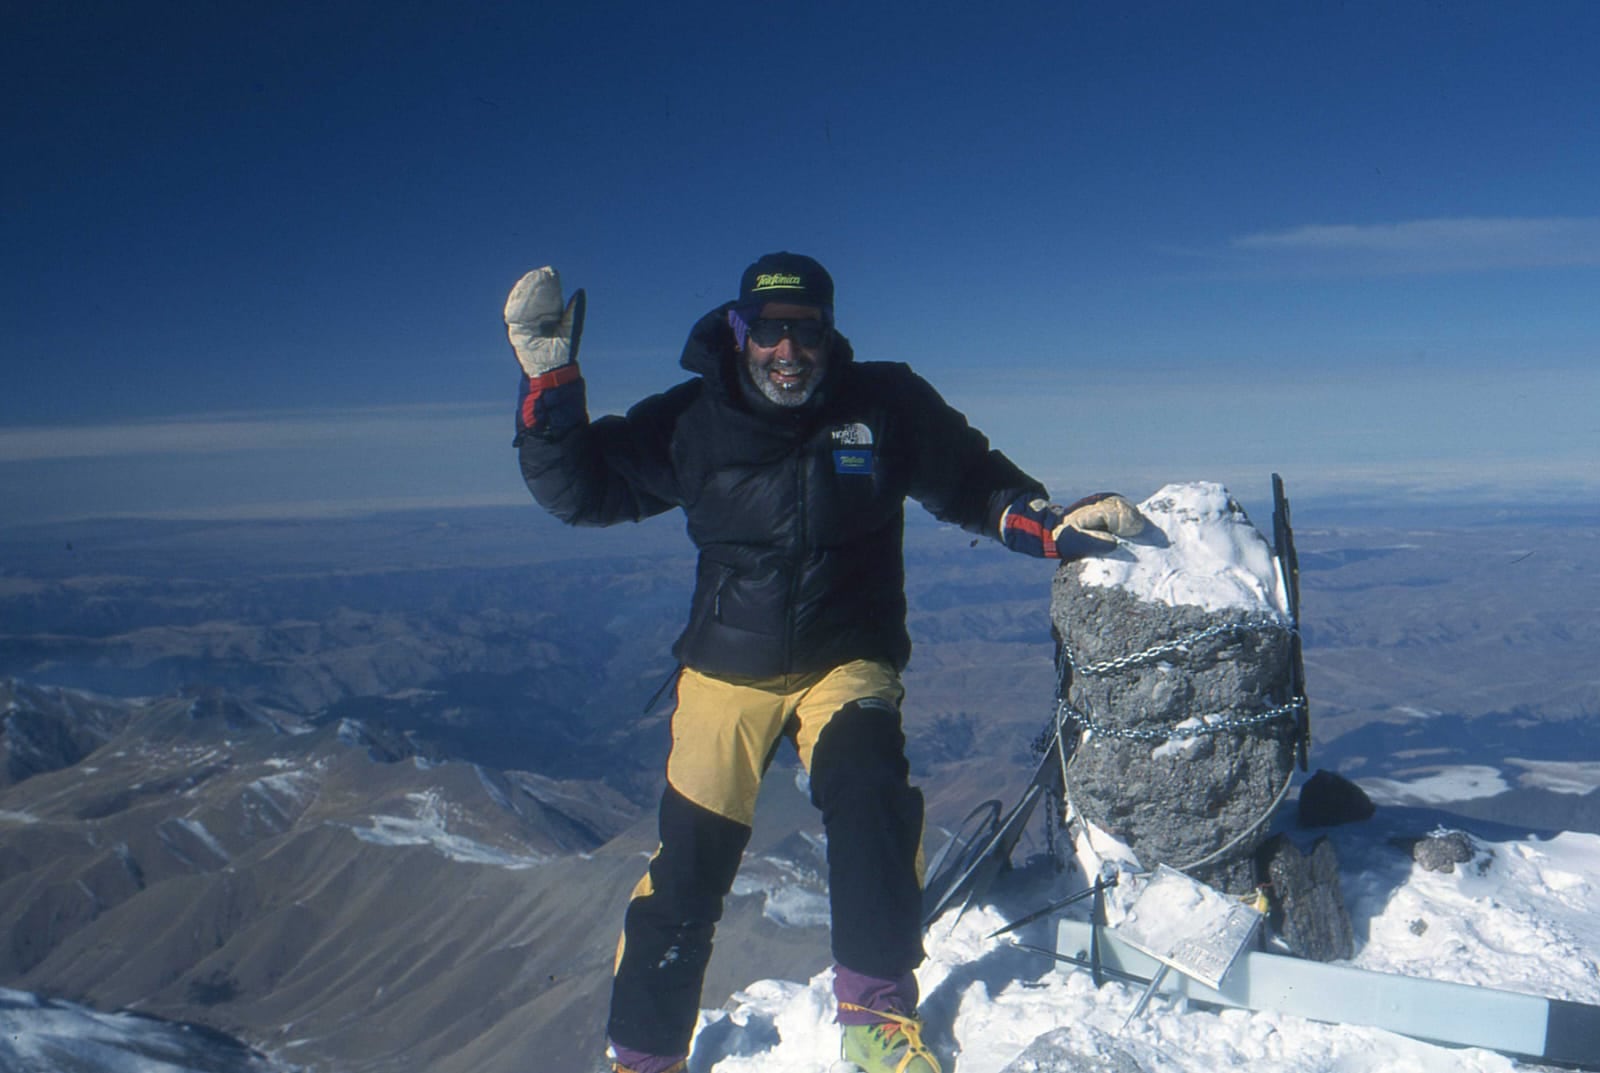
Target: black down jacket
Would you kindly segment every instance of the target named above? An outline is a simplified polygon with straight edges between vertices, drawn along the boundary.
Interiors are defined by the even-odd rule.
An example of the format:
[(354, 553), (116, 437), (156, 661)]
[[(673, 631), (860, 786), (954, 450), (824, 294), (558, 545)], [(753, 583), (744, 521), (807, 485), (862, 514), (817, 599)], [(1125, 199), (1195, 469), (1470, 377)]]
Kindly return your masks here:
[(1044, 492), (904, 363), (855, 363), (847, 340), (836, 335), (829, 369), (815, 399), (794, 411), (751, 406), (739, 389), (738, 353), (722, 307), (704, 316), (692, 331), (680, 363), (697, 377), (638, 403), (623, 417), (612, 416), (520, 440), (521, 470), (535, 498), (560, 519), (574, 525), (608, 525), (682, 508), (699, 557), (689, 622), (673, 648), (681, 663), (712, 675), (762, 677), (823, 670), (853, 659), (879, 659), (902, 669), (910, 656), (902, 556), (903, 502), (912, 497), (941, 520), (996, 538), (1000, 514), (1018, 494)]

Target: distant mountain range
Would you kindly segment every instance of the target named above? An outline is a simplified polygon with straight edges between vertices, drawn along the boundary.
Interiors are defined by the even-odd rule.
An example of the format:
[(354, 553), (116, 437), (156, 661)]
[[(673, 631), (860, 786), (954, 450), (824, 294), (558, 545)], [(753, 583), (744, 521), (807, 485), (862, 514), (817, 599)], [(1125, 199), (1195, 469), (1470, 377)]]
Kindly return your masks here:
[[(219, 1027), (290, 1062), (327, 1073), (509, 1073), (529, 1067), (583, 1070), (597, 1053), (611, 949), (625, 898), (654, 843), (652, 812), (666, 746), (666, 704), (649, 702), (669, 677), (693, 559), (673, 524), (574, 533), (522, 511), (466, 514), (311, 523), (128, 523), (63, 530), (0, 530), (0, 761), (0, 986)], [(1595, 715), (1600, 713), (1599, 628), (1593, 530), (1489, 528), (1371, 532), (1323, 529), (1300, 532), (1305, 640), (1316, 738), (1311, 761), (1361, 778), (1401, 780), (1458, 768), (1486, 768), (1501, 781), (1457, 810), (1532, 826), (1595, 830)], [(952, 827), (980, 799), (1015, 796), (1051, 706), (1050, 568), (918, 519), (907, 534), (915, 659), (907, 677), (910, 750), (936, 826)], [(754, 845), (720, 937), (707, 1003), (756, 977), (806, 978), (827, 962), (815, 816), (784, 770), (771, 777)]]

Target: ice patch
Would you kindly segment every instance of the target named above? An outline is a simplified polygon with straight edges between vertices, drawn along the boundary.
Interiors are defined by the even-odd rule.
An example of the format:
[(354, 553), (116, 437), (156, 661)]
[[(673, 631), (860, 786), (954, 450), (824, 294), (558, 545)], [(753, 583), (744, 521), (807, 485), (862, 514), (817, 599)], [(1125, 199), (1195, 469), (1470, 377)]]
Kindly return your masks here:
[(181, 818), (174, 821), (180, 826), (184, 828), (220, 859), (226, 861), (231, 857), (222, 844), (200, 821), (188, 818)]
[(1446, 803), (1493, 796), (1511, 789), (1497, 768), (1480, 765), (1425, 769), (1414, 778), (1366, 778), (1355, 780), (1375, 803), (1383, 805)]
[[(1173, 737), (1154, 748), (1150, 753), (1151, 760), (1168, 759), (1182, 760), (1193, 752), (1200, 744), (1200, 737), (1197, 733), (1187, 737)], [(1199, 731), (1208, 725), (1206, 719), (1199, 717), (1189, 717), (1172, 726), (1172, 732), (1177, 733), (1188, 731)]]
[(1553, 792), (1580, 795), (1589, 793), (1600, 787), (1600, 762), (1568, 761), (1536, 761), (1517, 758), (1507, 758), (1506, 763), (1522, 769), (1524, 773), (1517, 778), (1517, 784), (1523, 788), (1548, 790)]
[(316, 776), (304, 770), (294, 770), (260, 778), (247, 785), (241, 795), (246, 811), (276, 831), (286, 830), (309, 805), (320, 786)]
[(768, 856), (746, 864), (735, 880), (732, 893), (737, 896), (764, 896), (763, 916), (782, 926), (791, 927), (828, 927), (831, 917), (827, 890), (820, 878), (782, 858)]
[(251, 792), (272, 800), (275, 805), (281, 802), (302, 803), (312, 796), (316, 788), (316, 778), (310, 773), (300, 769), (279, 774), (263, 777), (252, 782), (246, 788), (246, 792)]
[(1424, 709), (1408, 705), (1393, 706), (1390, 710), (1411, 719), (1418, 720), (1424, 720), (1444, 714), (1436, 710)]
[(156, 833), (167, 850), (180, 860), (197, 868), (206, 869), (210, 862), (196, 860), (192, 852), (196, 843), (219, 864), (231, 861), (231, 855), (200, 821), (190, 818), (172, 818), (162, 822), (157, 826)]

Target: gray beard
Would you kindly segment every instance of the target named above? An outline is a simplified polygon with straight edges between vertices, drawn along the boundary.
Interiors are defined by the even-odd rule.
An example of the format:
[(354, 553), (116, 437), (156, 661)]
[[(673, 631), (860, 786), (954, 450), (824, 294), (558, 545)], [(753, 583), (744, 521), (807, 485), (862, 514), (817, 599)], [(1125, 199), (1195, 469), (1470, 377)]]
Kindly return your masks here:
[(763, 375), (753, 384), (763, 397), (775, 405), (786, 408), (802, 407), (815, 393), (821, 377), (814, 374), (803, 385), (793, 390), (785, 390)]
[(806, 405), (816, 394), (825, 376), (825, 366), (812, 365), (810, 375), (805, 382), (794, 390), (785, 390), (776, 384), (760, 369), (752, 364), (748, 353), (740, 353), (738, 365), (745, 390), (754, 392), (762, 400), (782, 409), (795, 409)]

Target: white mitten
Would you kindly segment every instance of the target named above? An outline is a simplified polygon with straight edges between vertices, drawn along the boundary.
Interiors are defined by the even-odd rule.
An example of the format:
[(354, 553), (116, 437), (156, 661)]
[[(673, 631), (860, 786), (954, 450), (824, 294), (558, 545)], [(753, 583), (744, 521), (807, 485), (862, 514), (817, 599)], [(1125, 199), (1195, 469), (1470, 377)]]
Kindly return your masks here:
[(1112, 493), (1102, 493), (1082, 499), (1066, 508), (1061, 521), (1066, 525), (1089, 533), (1104, 532), (1116, 537), (1133, 537), (1143, 531), (1147, 522), (1136, 506), (1122, 496)]
[(509, 340), (523, 370), (530, 379), (542, 376), (576, 359), (582, 327), (585, 294), (580, 288), (563, 308), (560, 275), (553, 267), (545, 266), (529, 272), (520, 278), (509, 294), (504, 311)]

